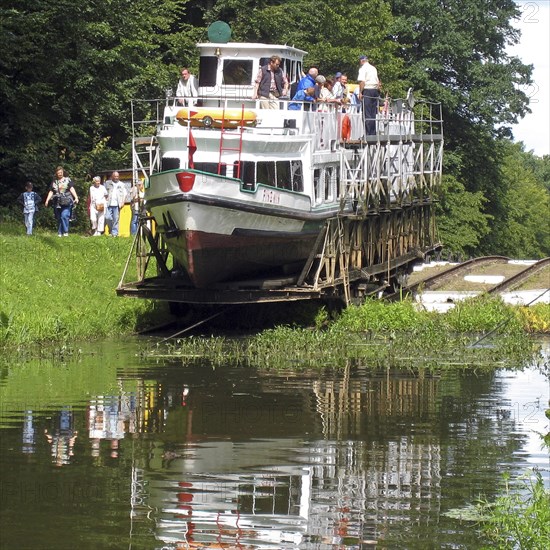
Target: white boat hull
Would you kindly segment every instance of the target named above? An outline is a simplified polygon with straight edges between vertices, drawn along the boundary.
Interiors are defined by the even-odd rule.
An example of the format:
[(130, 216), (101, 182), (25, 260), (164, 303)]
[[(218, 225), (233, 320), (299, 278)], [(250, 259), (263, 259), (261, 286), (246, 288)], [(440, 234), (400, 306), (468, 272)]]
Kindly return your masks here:
[(212, 175), (196, 174), (198, 182), (191, 192), (185, 193), (179, 190), (174, 171), (157, 174), (151, 178), (151, 188), (155, 190), (149, 193), (148, 207), (157, 222), (157, 228), (164, 238), (168, 249), (179, 265), (184, 269), (193, 285), (201, 289), (218, 282), (260, 275), (279, 275), (299, 270), (305, 262), (326, 219), (336, 214), (338, 208), (312, 210), (307, 196), (278, 189), (267, 189), (260, 186), (255, 191), (241, 190), (239, 181)]

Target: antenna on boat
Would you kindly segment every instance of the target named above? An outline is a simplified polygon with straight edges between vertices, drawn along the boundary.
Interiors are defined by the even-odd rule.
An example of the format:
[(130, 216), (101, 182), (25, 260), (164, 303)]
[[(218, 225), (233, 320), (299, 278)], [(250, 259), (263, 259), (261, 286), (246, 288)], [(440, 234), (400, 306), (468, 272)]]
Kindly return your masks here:
[(226, 23), (222, 21), (214, 21), (208, 28), (208, 39), (213, 43), (227, 43), (231, 38), (231, 30), (230, 26)]

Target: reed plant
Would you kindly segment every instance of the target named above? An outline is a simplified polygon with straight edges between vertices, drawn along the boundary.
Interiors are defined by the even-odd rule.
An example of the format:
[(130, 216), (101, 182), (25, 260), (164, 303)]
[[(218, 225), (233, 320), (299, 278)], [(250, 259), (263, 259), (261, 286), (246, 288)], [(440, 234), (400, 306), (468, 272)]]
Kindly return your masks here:
[(527, 470), (520, 478), (512, 479), (509, 473), (503, 474), (503, 486), (498, 497), (494, 500), (480, 498), (476, 502), (460, 508), (449, 510), (443, 514), (462, 523), (467, 522), (472, 524), (479, 534), (480, 538), (478, 547), (484, 550), (547, 550), (550, 546), (550, 492), (546, 486), (541, 472), (537, 470)]
[(477, 505), (482, 531), (491, 543), (484, 547), (488, 550), (496, 548), (500, 550), (547, 550), (550, 546), (550, 491), (545, 486), (542, 474), (538, 471), (526, 473), (522, 478), (511, 485), (509, 475), (504, 476), (505, 485), (503, 493), (493, 502), (482, 500)]

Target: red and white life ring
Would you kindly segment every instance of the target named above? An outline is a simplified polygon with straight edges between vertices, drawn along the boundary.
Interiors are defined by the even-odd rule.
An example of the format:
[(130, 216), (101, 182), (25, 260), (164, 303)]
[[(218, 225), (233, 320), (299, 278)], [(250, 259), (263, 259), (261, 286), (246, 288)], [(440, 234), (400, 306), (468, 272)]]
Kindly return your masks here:
[(350, 140), (351, 134), (351, 121), (348, 115), (344, 114), (341, 125), (341, 135), (342, 141), (346, 142)]

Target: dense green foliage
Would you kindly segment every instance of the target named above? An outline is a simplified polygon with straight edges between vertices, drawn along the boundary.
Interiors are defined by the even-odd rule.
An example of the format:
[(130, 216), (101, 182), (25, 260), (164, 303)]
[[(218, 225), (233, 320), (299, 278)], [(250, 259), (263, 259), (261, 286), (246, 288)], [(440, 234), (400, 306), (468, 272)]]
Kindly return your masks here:
[[(230, 357), (234, 363), (274, 368), (318, 367), (342, 367), (354, 361), (374, 367), (419, 368), (461, 368), (472, 365), (494, 368), (494, 364), (522, 365), (525, 359), (531, 359), (532, 345), (525, 331), (525, 318), (521, 316), (518, 308), (508, 306), (497, 298), (484, 297), (464, 301), (445, 314), (424, 311), (409, 300), (389, 304), (380, 300), (369, 300), (363, 306), (347, 308), (337, 320), (328, 323), (324, 309), (319, 310), (315, 330), (310, 327), (281, 325), (245, 339), (227, 339), (223, 337), (200, 337), (182, 338), (164, 348), (152, 350), (153, 355), (166, 354), (181, 357), (184, 362), (193, 362), (198, 356), (216, 365), (224, 365)], [(550, 306), (538, 313), (550, 320)]]
[(521, 14), (513, 0), (363, 0), (359, 2), (295, 0), (207, 0), (109, 0), (37, 1), (6, 0), (0, 9), (0, 105), (3, 115), (0, 125), (0, 207), (11, 206), (29, 178), (44, 195), (56, 164), (63, 164), (83, 192), (92, 175), (102, 170), (127, 167), (131, 164), (130, 99), (163, 97), (166, 89), (175, 87), (178, 65), (186, 64), (196, 71), (199, 65), (194, 44), (205, 39), (207, 24), (220, 18), (232, 25), (233, 39), (292, 44), (309, 52), (306, 63), (317, 65), (327, 75), (341, 69), (355, 79), (358, 53), (368, 53), (380, 72), (384, 93), (401, 98), (410, 86), (418, 96), (442, 102), (445, 121), (446, 153), (444, 168), (447, 175), (441, 193), (441, 238), (449, 251), (464, 254), (496, 253), (535, 257), (550, 255), (549, 228), (550, 156), (539, 158), (508, 142), (511, 125), (528, 111), (527, 89), (531, 82), (531, 67), (506, 53), (506, 47), (519, 39), (511, 23)]

